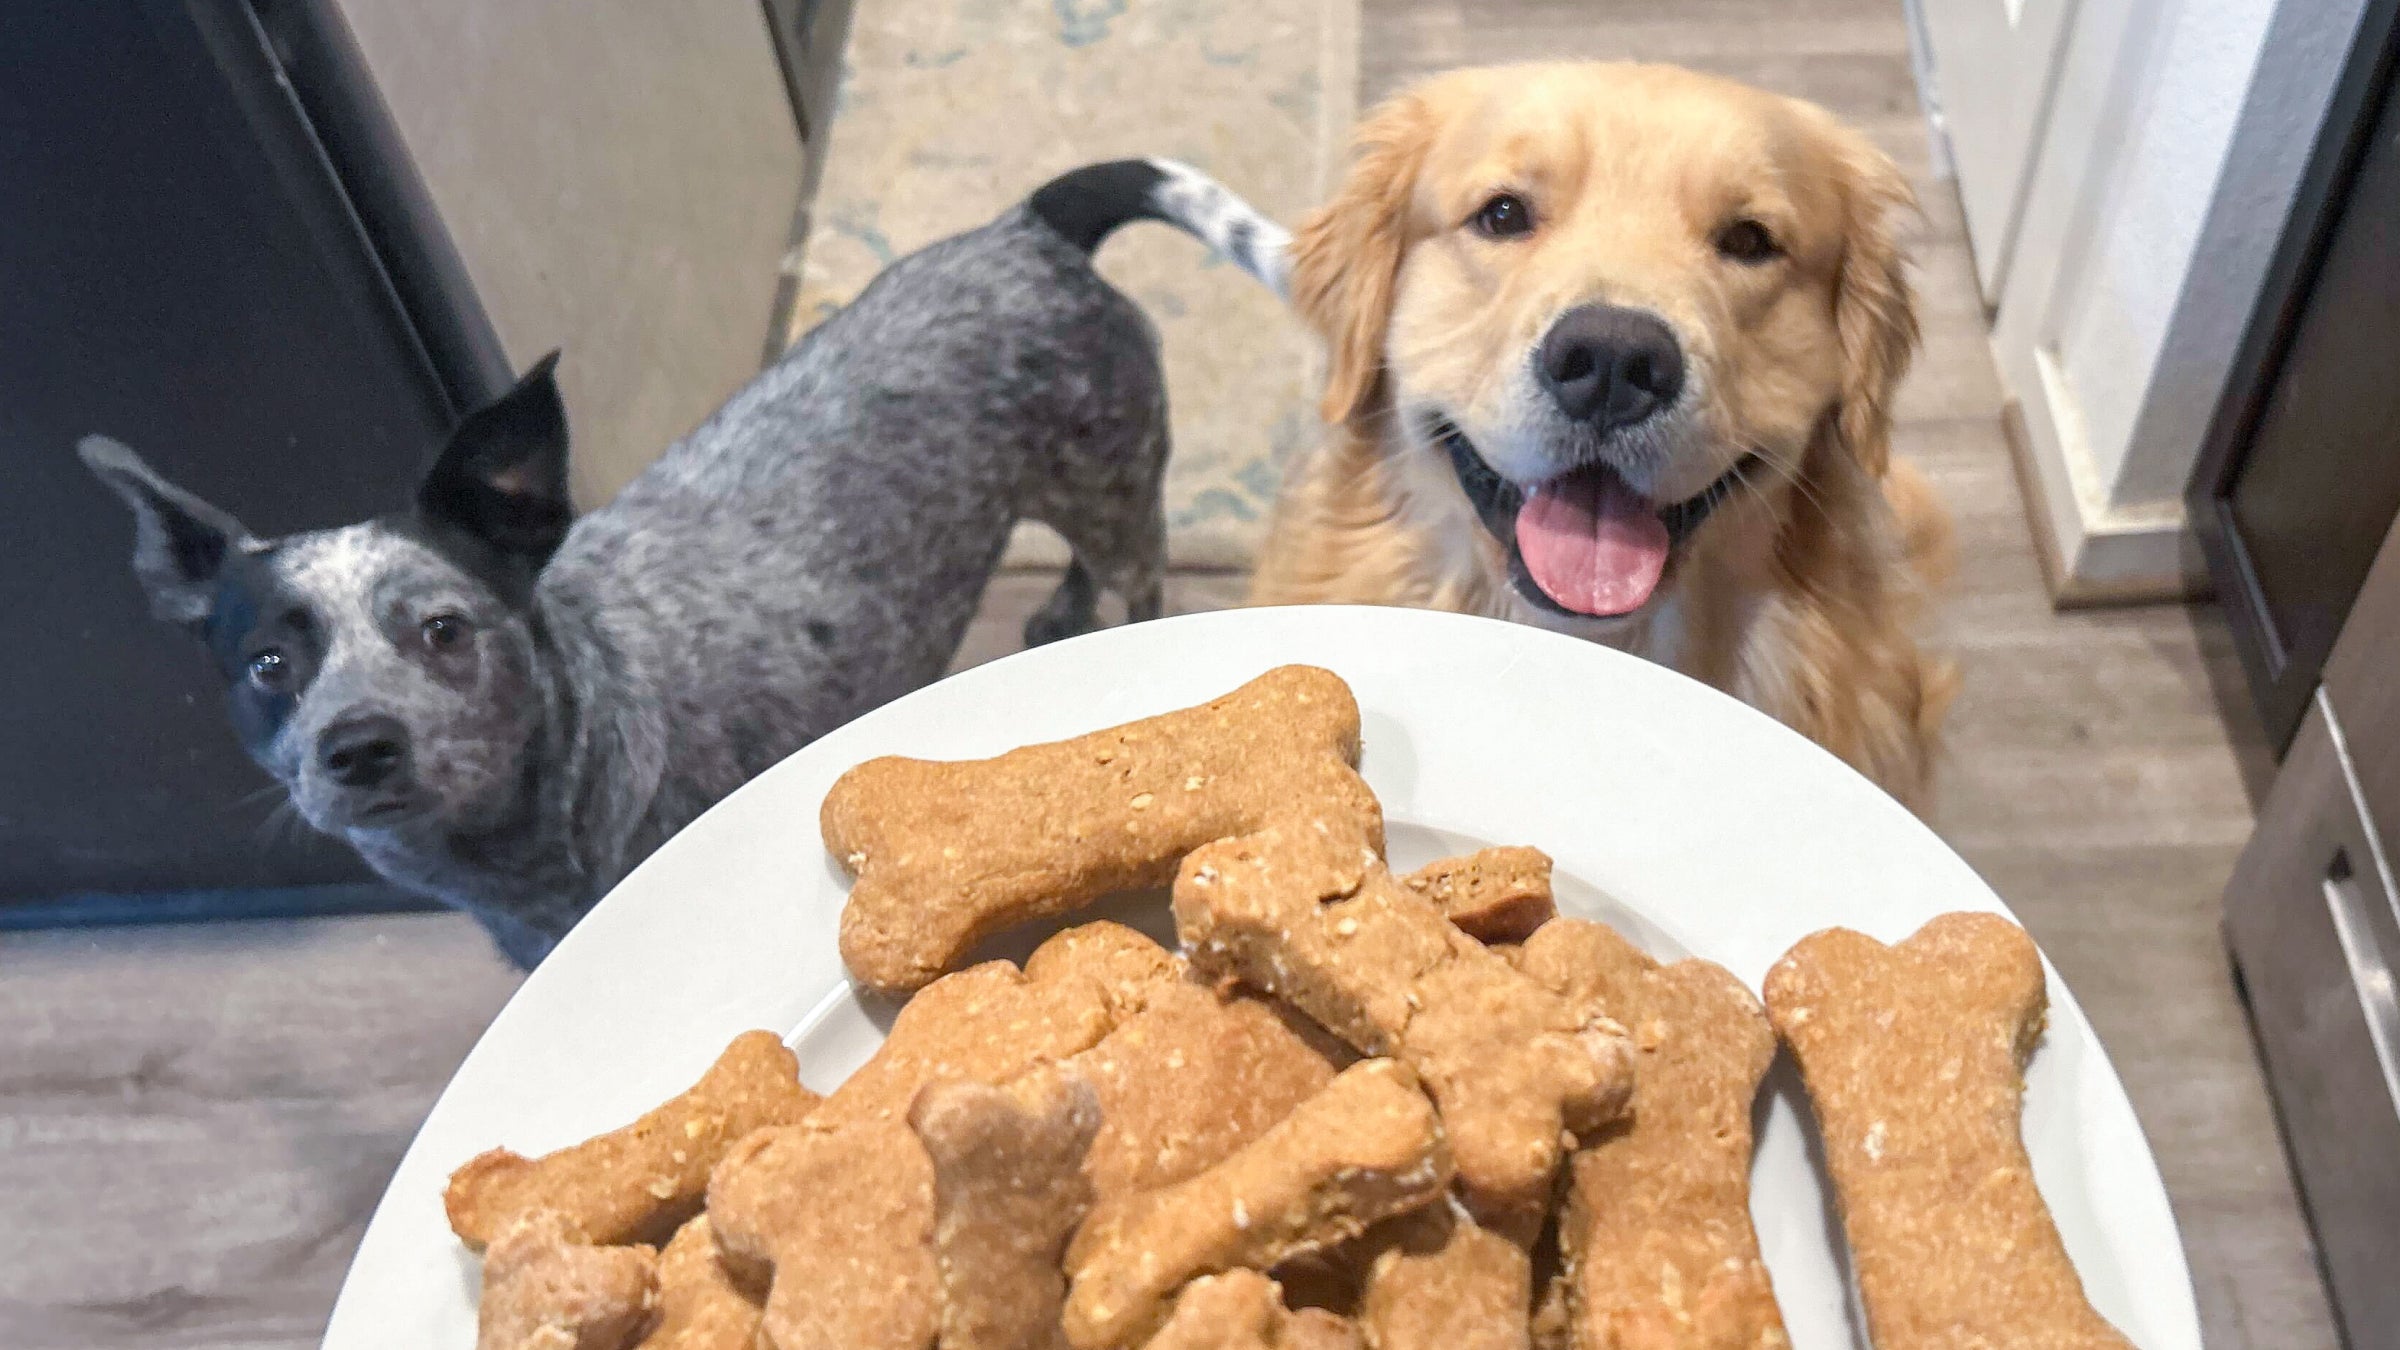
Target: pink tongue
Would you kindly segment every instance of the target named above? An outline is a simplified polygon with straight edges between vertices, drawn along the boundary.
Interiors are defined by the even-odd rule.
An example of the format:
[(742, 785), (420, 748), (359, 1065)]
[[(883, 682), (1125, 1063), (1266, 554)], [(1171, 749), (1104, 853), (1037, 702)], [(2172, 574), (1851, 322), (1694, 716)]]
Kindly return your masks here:
[(1653, 507), (1607, 469), (1588, 469), (1542, 484), (1522, 505), (1516, 523), (1517, 546), (1531, 577), (1554, 602), (1572, 611), (1593, 616), (1616, 616), (1637, 609), (1651, 597), (1662, 575), (1670, 545), (1668, 529)]

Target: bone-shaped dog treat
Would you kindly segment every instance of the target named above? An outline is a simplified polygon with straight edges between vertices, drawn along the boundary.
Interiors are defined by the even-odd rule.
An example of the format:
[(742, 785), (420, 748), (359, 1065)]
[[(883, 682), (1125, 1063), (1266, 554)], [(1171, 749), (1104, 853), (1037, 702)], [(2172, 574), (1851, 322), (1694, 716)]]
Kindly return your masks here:
[(2035, 1182), (2021, 1136), (2022, 1070), (2042, 1029), (2046, 1008), (2045, 978), (2037, 948), (2021, 928), (1993, 914), (1960, 913), (1938, 917), (1896, 947), (1838, 928), (1803, 939), (1770, 970), (1764, 989), (1769, 1017), (1799, 1063), (1823, 1140), (1870, 1329), (1878, 1350), (1941, 1350), (1974, 1345), (2040, 1346), (2045, 1350), (2126, 1350), (2130, 1343), (2092, 1309)]
[(1551, 881), (1553, 860), (1536, 848), (1501, 845), (1434, 862), (1401, 878), (1404, 885), (1435, 902), (1454, 925), (1486, 944), (1521, 943), (1556, 914)]
[(1295, 1312), (1286, 1307), (1276, 1281), (1254, 1270), (1238, 1269), (1194, 1280), (1177, 1297), (1172, 1314), (1143, 1350), (1364, 1350), (1357, 1328), (1334, 1314), (1312, 1308)]
[(1395, 1060), (1370, 1060), (1351, 1067), (1270, 1130), (1216, 1166), (1176, 1185), (1117, 1198), (1096, 1208), (1068, 1251), (1072, 1282), (1064, 1320), (1068, 1338), (1078, 1350), (1101, 1350), (1134, 1342), (1163, 1318), (1173, 1292), (1191, 1279), (1240, 1267), (1267, 1268), (1288, 1256), (1348, 1239), (1373, 1223), (1433, 1201), (1445, 1190), (1453, 1173), (1440, 1122), (1411, 1070)]
[(935, 1215), (933, 1238), (942, 1294), (938, 1350), (1066, 1350), (1061, 1317), (1066, 1288), (1061, 1264), (1066, 1244), (1092, 1204), (1092, 1188), (1083, 1171), (1084, 1155), (1100, 1122), (1100, 1106), (1089, 1084), (1071, 1073), (1040, 1069), (1006, 1088), (965, 1081), (937, 1082), (920, 1091), (909, 1121), (933, 1162)]
[(443, 1199), (452, 1228), (469, 1246), (482, 1247), (512, 1216), (538, 1209), (554, 1212), (581, 1241), (605, 1244), (662, 1238), (698, 1209), (711, 1169), (733, 1143), (753, 1129), (798, 1121), (819, 1099), (798, 1082), (796, 1059), (772, 1032), (754, 1031), (737, 1037), (696, 1085), (625, 1127), (534, 1160), (500, 1148), (471, 1159), (452, 1174)]
[[(1031, 954), (1022, 973), (1005, 961), (989, 962), (949, 976), (916, 995), (900, 1011), (883, 1046), (825, 1100), (816, 1117), (827, 1123), (874, 1119), (901, 1122), (924, 1085), (952, 1077), (1004, 1083), (1036, 1065), (1063, 1059), (1097, 1044), (1114, 1026), (1114, 1011), (1124, 997), (1113, 966), (1093, 959), (1103, 950), (1086, 940), (1074, 946), (1074, 959), (1057, 959), (1066, 952), (1068, 935), (1062, 934)], [(1106, 950), (1113, 955), (1139, 944), (1172, 968), (1172, 957), (1150, 940), (1120, 927), (1124, 946), (1111, 942)]]
[(1314, 1027), (1296, 1028), (1281, 1009), (1252, 996), (1225, 994), (1181, 977), (1151, 993), (1147, 1006), (1070, 1062), (1097, 1090), (1104, 1122), (1086, 1160), (1086, 1171), (1101, 1199), (1177, 1183), (1217, 1163), (1280, 1121), (1334, 1078), (1337, 1051), (1345, 1065), (1350, 1053)]
[(1140, 1013), (1159, 989), (1185, 982), (1187, 970), (1182, 959), (1139, 932), (1117, 923), (1099, 919), (1064, 929), (1043, 942), (1026, 960), (1025, 973), (1030, 980), (1046, 980), (1062, 969), (1098, 982), (1107, 1000), (1108, 1015), (1113, 1023), (1121, 1023)]
[(931, 1245), (933, 1168), (903, 1120), (865, 1120), (836, 1124), (812, 1118), (798, 1125), (757, 1131), (742, 1141), (720, 1166), (710, 1187), (708, 1211), (723, 1254), (741, 1278), (767, 1282), (759, 1339), (782, 1350), (926, 1350), (938, 1331), (939, 1282)]
[(1372, 1260), (1357, 1317), (1373, 1350), (1528, 1350), (1532, 1276), (1530, 1259), (1525, 1249), (1442, 1204), (1391, 1222)]
[(1536, 932), (1515, 956), (1519, 969), (1583, 1007), (1607, 1014), (1628, 1028), (1635, 1048), (1640, 1101), (1628, 1125), (1588, 1142), (1572, 1159), (1560, 1237), (1575, 1344), (1581, 1350), (1649, 1346), (1703, 1346), (1718, 1350), (1782, 1350), (1789, 1345), (1751, 1221), (1749, 1206), (1753, 1101), (1775, 1051), (1775, 1036), (1757, 1002), (1735, 977), (1717, 965), (1693, 959), (1663, 966), (1605, 925), (1562, 918)]
[(571, 1220), (551, 1211), (528, 1211), (513, 1216), (486, 1248), (476, 1350), (623, 1350), (646, 1328), (655, 1305), (657, 1251), (649, 1246), (599, 1246), (582, 1243)]
[(857, 877), (841, 919), (840, 948), (853, 977), (880, 992), (912, 991), (950, 968), (983, 937), (1032, 918), (1071, 911), (1111, 892), (1165, 885), (1182, 855), (1197, 846), (1289, 816), (1326, 822), (1360, 846), (1381, 851), (1381, 809), (1356, 771), (1360, 714), (1347, 686), (1328, 671), (1294, 665), (1276, 669), (1212, 703), (1055, 743), (1025, 747), (989, 760), (962, 763), (883, 758), (856, 765), (835, 784), (822, 805), (824, 843)]
[(729, 1153), (710, 1182), (707, 1206), (723, 1253), (744, 1273), (771, 1280), (761, 1330), (778, 1350), (924, 1350), (938, 1334), (939, 1275), (933, 1247), (933, 1164), (905, 1119), (919, 1090), (946, 1078), (1002, 1082), (1090, 1047), (1110, 1028), (1104, 984), (1066, 962), (1045, 961), (1039, 980), (1004, 962), (987, 963), (939, 980), (904, 1007), (878, 1053), (802, 1124), (755, 1132)]
[(1631, 1054), (1621, 1030), (1535, 983), (1449, 922), (1436, 907), (1344, 842), (1308, 829), (1284, 829), (1204, 847), (1187, 858), (1173, 895), (1178, 931), (1198, 970), (1239, 978), (1287, 1000), (1365, 1054), (1396, 1056), (1416, 1068), (1441, 1110), (1468, 1204), (1479, 1220), (1527, 1243), (1546, 1206), (1565, 1131), (1579, 1136), (1620, 1115), (1632, 1091)]
[(761, 1303), (734, 1280), (720, 1259), (707, 1217), (701, 1214), (684, 1224), (660, 1253), (657, 1262), (657, 1321), (639, 1343), (640, 1350), (752, 1350), (756, 1343), (761, 1314)]

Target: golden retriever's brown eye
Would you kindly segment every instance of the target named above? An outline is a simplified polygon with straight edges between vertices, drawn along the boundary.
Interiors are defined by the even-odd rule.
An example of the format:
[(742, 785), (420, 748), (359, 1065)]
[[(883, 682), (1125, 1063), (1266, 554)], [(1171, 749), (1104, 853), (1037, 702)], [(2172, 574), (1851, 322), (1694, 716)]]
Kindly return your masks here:
[(1478, 232), (1489, 238), (1509, 238), (1527, 235), (1535, 228), (1532, 207), (1523, 198), (1511, 193), (1501, 193), (1492, 197), (1479, 208), (1471, 222)]
[(1722, 256), (1747, 264), (1759, 264), (1781, 255), (1783, 249), (1764, 225), (1755, 220), (1743, 219), (1726, 226), (1718, 232), (1714, 241), (1716, 249)]

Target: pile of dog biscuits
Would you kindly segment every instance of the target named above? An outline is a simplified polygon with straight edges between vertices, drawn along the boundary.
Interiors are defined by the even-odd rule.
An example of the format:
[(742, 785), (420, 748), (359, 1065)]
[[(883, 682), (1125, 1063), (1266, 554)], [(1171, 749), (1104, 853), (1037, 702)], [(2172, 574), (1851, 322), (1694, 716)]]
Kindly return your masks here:
[[(822, 1100), (799, 1085), (795, 1058), (770, 1032), (745, 1033), (692, 1089), (629, 1126), (537, 1160), (495, 1150), (458, 1169), (445, 1197), (454, 1230), (485, 1253), (482, 1350), (1532, 1350), (1651, 1350), (1789, 1346), (1749, 1214), (1752, 1103), (1779, 1041), (1795, 1053), (1823, 1132), (1867, 1318), (1879, 1350), (1986, 1345), (2127, 1346), (2090, 1307), (2034, 1184), (2018, 1127), (2022, 1069), (2044, 1021), (2043, 968), (2024, 932), (1994, 915), (1950, 914), (1894, 948), (1839, 929), (1807, 938), (1770, 972), (1764, 1006), (1723, 969), (1696, 959), (1661, 965), (1605, 926), (1554, 915), (1547, 858), (1530, 848), (1493, 848), (1397, 877), (1384, 866), (1382, 810), (1358, 774), (1359, 712), (1347, 686), (1325, 670), (1286, 666), (1204, 706), (974, 763), (873, 760), (843, 776), (822, 806), (824, 840), (857, 878), (840, 926), (843, 955), (861, 986), (907, 999), (877, 1055)], [(1124, 890), (1170, 884), (1180, 953), (1111, 922), (1061, 930), (1023, 963), (959, 964), (989, 934)]]

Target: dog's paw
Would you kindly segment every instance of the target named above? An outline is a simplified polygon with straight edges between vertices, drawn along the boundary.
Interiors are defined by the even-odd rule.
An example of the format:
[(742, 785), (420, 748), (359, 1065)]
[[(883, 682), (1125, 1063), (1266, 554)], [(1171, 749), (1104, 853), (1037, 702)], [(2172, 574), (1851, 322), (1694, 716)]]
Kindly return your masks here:
[(1054, 614), (1047, 608), (1028, 619), (1023, 630), (1023, 637), (1026, 648), (1037, 647), (1092, 631), (1097, 627), (1096, 615), (1088, 611), (1080, 615), (1068, 614)]
[(1072, 563), (1060, 584), (1038, 612), (1028, 619), (1022, 631), (1026, 647), (1036, 647), (1092, 631), (1098, 626), (1098, 599), (1096, 583), (1080, 562)]

